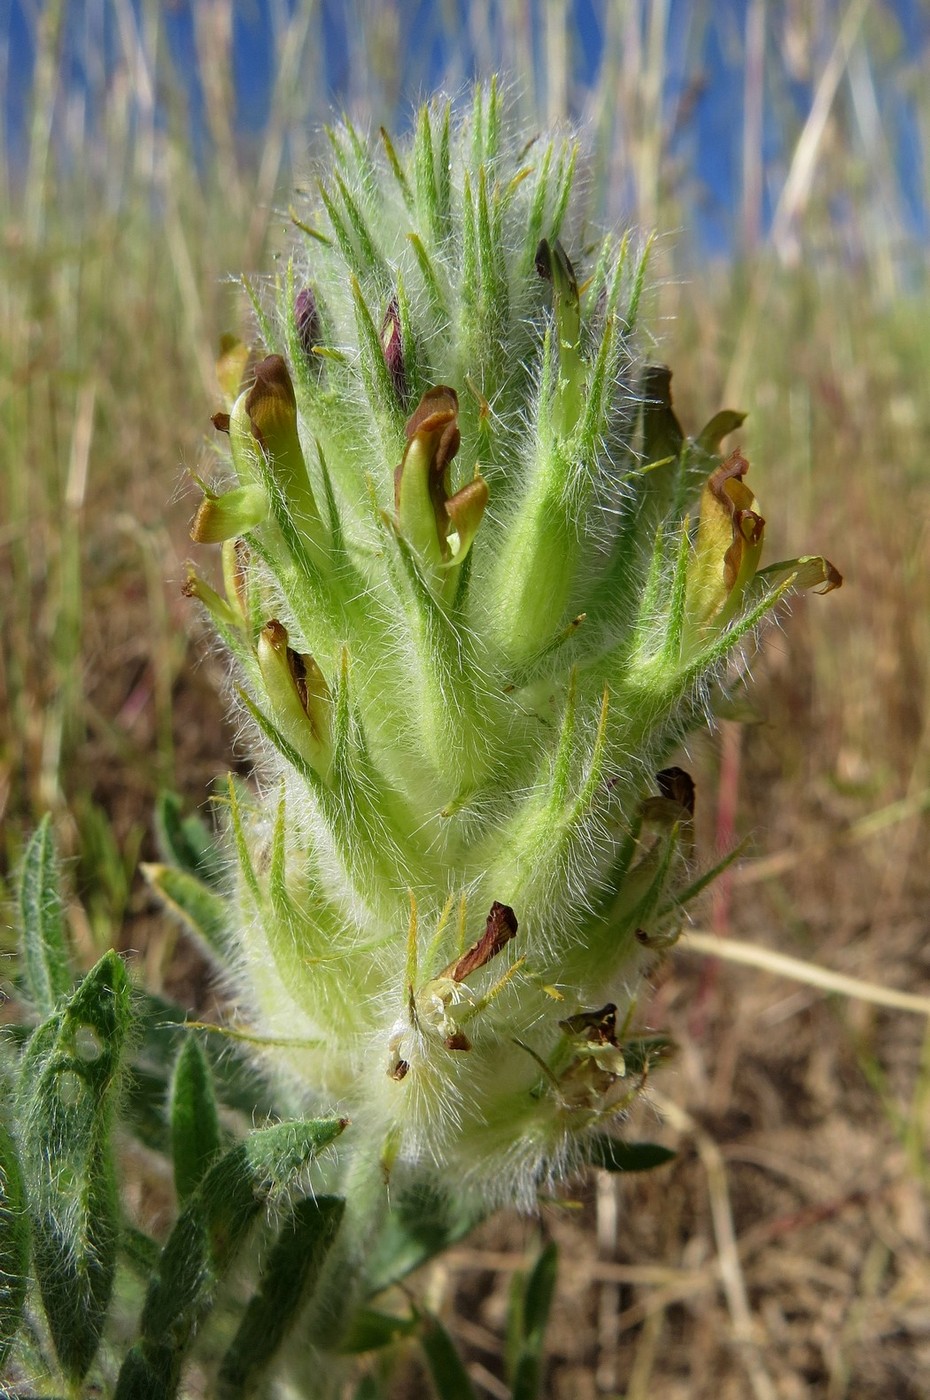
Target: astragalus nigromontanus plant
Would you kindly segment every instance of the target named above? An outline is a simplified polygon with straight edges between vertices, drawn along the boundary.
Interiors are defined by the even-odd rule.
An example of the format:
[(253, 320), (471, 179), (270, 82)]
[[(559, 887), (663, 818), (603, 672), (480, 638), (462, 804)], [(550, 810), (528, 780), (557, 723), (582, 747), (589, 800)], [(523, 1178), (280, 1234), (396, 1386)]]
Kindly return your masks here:
[[(369, 1301), (499, 1203), (532, 1208), (538, 1194), (586, 1163), (637, 1168), (662, 1157), (661, 1149), (624, 1143), (615, 1130), (668, 1043), (635, 1022), (642, 981), (679, 936), (687, 903), (712, 877), (693, 863), (693, 783), (673, 758), (686, 733), (708, 722), (716, 692), (739, 670), (760, 623), (793, 587), (835, 588), (840, 575), (820, 556), (761, 567), (765, 524), (741, 451), (720, 452), (742, 415), (720, 411), (696, 438), (685, 438), (672, 409), (668, 373), (636, 348), (649, 243), (592, 233), (574, 199), (575, 145), (514, 130), (496, 88), (480, 88), (460, 120), (442, 103), (422, 108), (409, 142), (334, 129), (330, 164), (294, 220), (300, 239), (289, 263), (265, 289), (251, 287), (259, 345), (225, 342), (218, 369), (226, 404), (214, 417), (219, 457), (206, 469), (193, 540), (223, 547), (219, 589), (192, 568), (186, 591), (204, 605), (231, 658), (237, 705), (258, 766), (256, 787), (228, 784), (225, 862), (168, 799), (160, 811), (163, 842), (176, 859), (147, 874), (224, 970), (232, 1041), (255, 1054), (283, 1123), (254, 1133), (224, 1155), (207, 1058), (190, 1038), (173, 1069), (169, 1134), (182, 1213), (162, 1252), (136, 1239), (135, 1262), (150, 1274), (137, 1340), (119, 1374), (117, 1398), (175, 1396), (183, 1363), (265, 1198), (290, 1202), (290, 1214), (265, 1252), (263, 1278), (217, 1369), (217, 1395), (268, 1393), (267, 1363), (300, 1310), (287, 1395), (323, 1396), (338, 1387), (335, 1363), (300, 1374), (309, 1354), (368, 1351), (417, 1330), (440, 1396), (467, 1395), (468, 1381), (435, 1319), (373, 1310)], [(116, 958), (72, 994), (55, 955), (35, 984), (43, 1024), (26, 1055), (21, 1156), (27, 1168), (48, 1077), (87, 1079), (79, 997), (121, 1022), (129, 994)], [(534, 1375), (553, 1266), (547, 1252), (525, 1290), (514, 1370)], [(120, 1049), (114, 1044), (80, 1143), (87, 1162), (106, 1164)], [(87, 1240), (67, 1266), (80, 1274), (85, 1306), (105, 1314), (114, 1271)], [(79, 1206), (53, 1204), (52, 1246), (78, 1233)], [(80, 1385), (100, 1329), (75, 1360), (50, 1329), (67, 1377)], [(108, 1256), (116, 1227), (110, 1178), (101, 1176)], [(297, 1187), (312, 1161), (311, 1193)]]

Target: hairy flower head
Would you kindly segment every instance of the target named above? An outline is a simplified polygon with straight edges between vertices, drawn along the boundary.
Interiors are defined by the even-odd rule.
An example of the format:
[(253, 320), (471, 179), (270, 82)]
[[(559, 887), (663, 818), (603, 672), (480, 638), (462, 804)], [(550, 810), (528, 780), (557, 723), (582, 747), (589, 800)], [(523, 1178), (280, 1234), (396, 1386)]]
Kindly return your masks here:
[(686, 438), (672, 410), (667, 369), (641, 361), (636, 333), (648, 250), (628, 234), (594, 240), (573, 206), (574, 143), (515, 131), (494, 86), (476, 90), (470, 112), (454, 120), (449, 104), (423, 107), (409, 141), (367, 140), (348, 125), (330, 133), (333, 159), (297, 224), (303, 238), (269, 299), (256, 298), (261, 345), (250, 356), (227, 341), (222, 364), (230, 480), (205, 496), (192, 531), (198, 543), (224, 542), (225, 598), (193, 575), (187, 590), (204, 602), (234, 658), (262, 772), (260, 797), (230, 788), (230, 830), (239, 872), (227, 903), (236, 988), (264, 1054), (295, 1101), (348, 1114), (343, 1152), (380, 1153), (387, 1171), (418, 1170), (527, 1202), (538, 1184), (581, 1161), (587, 1136), (618, 1119), (666, 1046), (631, 1029), (641, 980), (678, 935), (693, 871), (693, 784), (669, 759), (684, 733), (704, 718), (708, 689), (728, 656), (793, 584), (837, 586), (833, 566), (814, 557), (760, 570), (765, 525), (739, 450), (723, 460), (719, 445), (742, 415), (719, 413), (695, 439)]

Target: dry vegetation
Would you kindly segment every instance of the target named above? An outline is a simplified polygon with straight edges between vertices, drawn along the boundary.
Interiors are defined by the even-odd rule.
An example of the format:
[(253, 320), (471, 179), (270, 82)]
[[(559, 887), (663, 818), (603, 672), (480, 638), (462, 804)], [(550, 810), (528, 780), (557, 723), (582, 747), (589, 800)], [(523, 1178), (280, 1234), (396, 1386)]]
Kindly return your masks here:
[[(85, 963), (112, 941), (192, 1006), (210, 996), (197, 962), (155, 911), (134, 869), (154, 849), (150, 818), (156, 790), (170, 785), (196, 806), (232, 759), (235, 736), (223, 723), (222, 671), (179, 589), (187, 547), (184, 467), (196, 468), (213, 401), (211, 346), (242, 310), (223, 273), (259, 265), (285, 222), (290, 149), (323, 114), (317, 12), (277, 8), (278, 81), (260, 150), (237, 150), (227, 55), (230, 7), (222, 0), (196, 5), (205, 88), (204, 164), (189, 155), (183, 85), (168, 58), (157, 6), (112, 6), (113, 64), (89, 69), (83, 106), (60, 53), (86, 59), (108, 6), (44, 6), (25, 158), (3, 170), (0, 397), (2, 433), (0, 801), (5, 879), (39, 813), (51, 806), (71, 864), (72, 930)], [(725, 725), (687, 757), (699, 781), (703, 855), (746, 835), (750, 851), (699, 917), (719, 934), (913, 995), (930, 991), (928, 816), (930, 801), (928, 505), (930, 424), (927, 249), (903, 245), (889, 132), (853, 119), (891, 70), (906, 84), (908, 65), (894, 66), (895, 23), (875, 6), (818, 7), (819, 20), (770, 14), (762, 54), (749, 5), (748, 58), (763, 59), (770, 98), (792, 62), (808, 69), (812, 116), (779, 109), (786, 168), (765, 173), (784, 191), (773, 240), (760, 239), (751, 191), (761, 183), (761, 156), (746, 154), (743, 205), (733, 226), (746, 258), (702, 267), (687, 232), (695, 180), (664, 155), (661, 91), (665, 5), (628, 4), (589, 105), (603, 134), (613, 122), (631, 134), (610, 169), (591, 172), (648, 223), (681, 227), (654, 295), (663, 356), (676, 366), (676, 406), (692, 429), (725, 399), (751, 412), (743, 440), (777, 556), (822, 547), (848, 579), (838, 596), (801, 600), (754, 657), (753, 723)], [(644, 1134), (679, 1148), (677, 1162), (652, 1176), (592, 1179), (536, 1221), (495, 1220), (425, 1279), (488, 1396), (504, 1396), (499, 1363), (508, 1281), (545, 1231), (563, 1250), (547, 1393), (553, 1397), (865, 1400), (930, 1394), (929, 1046), (927, 1012), (894, 1008), (707, 956), (685, 937), (657, 981), (644, 1021), (671, 1029), (681, 1048), (642, 1115)], [(380, 61), (350, 51), (346, 91), (379, 119), (423, 85), (424, 62), (392, 65), (385, 53), (408, 54), (400, 11), (383, 5), (361, 40)], [(554, 4), (522, 92), (549, 116), (578, 99), (560, 45), (561, 8)], [(468, 19), (479, 37), (502, 25), (498, 51), (527, 60), (527, 13), (518, 3), (498, 14), (473, 4)]]

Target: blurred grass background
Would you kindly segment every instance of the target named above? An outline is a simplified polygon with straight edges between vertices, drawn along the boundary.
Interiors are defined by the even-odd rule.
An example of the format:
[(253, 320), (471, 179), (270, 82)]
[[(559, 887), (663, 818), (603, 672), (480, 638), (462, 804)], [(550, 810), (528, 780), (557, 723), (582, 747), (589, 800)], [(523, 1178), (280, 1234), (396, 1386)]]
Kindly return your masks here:
[[(651, 296), (657, 355), (674, 366), (676, 409), (692, 432), (723, 403), (750, 412), (742, 440), (768, 523), (770, 558), (823, 550), (847, 576), (840, 594), (796, 601), (783, 629), (770, 631), (755, 661), (754, 724), (726, 725), (686, 756), (698, 779), (703, 855), (748, 834), (751, 852), (701, 915), (716, 931), (831, 966), (875, 984), (927, 992), (930, 979), (930, 729), (928, 723), (930, 352), (926, 194), (930, 155), (930, 49), (915, 40), (916, 3), (637, 0), (459, 0), (236, 4), (207, 0), (180, 7), (139, 0), (46, 0), (0, 27), (0, 87), (8, 93), (0, 153), (0, 600), (0, 871), (8, 885), (26, 834), (49, 807), (70, 863), (72, 931), (87, 962), (108, 943), (145, 953), (146, 974), (194, 1005), (205, 993), (196, 960), (175, 945), (134, 873), (139, 856), (152, 854), (154, 794), (171, 786), (197, 807), (236, 755), (222, 700), (224, 669), (180, 592), (189, 545), (186, 470), (196, 469), (216, 399), (212, 360), (220, 332), (248, 328), (231, 273), (269, 269), (286, 242), (289, 190), (306, 177), (333, 99), (373, 125), (404, 123), (416, 98), (439, 83), (455, 94), (472, 75), (503, 70), (529, 126), (554, 119), (586, 123), (594, 139), (587, 177), (596, 218), (660, 230)], [(658, 980), (646, 1020), (673, 1029), (682, 1052), (660, 1081), (665, 1127), (646, 1114), (645, 1130), (681, 1148), (675, 1167), (649, 1178), (591, 1183), (542, 1219), (564, 1250), (547, 1393), (557, 1398), (926, 1397), (930, 1392), (928, 1169), (929, 1042), (926, 1021), (689, 954), (686, 939)], [(455, 1254), (434, 1281), (483, 1395), (501, 1395), (498, 1364), (507, 1281), (540, 1227), (512, 1220)], [(740, 134), (723, 201), (709, 187), (701, 95), (726, 82), (719, 120)], [(268, 100), (247, 121), (241, 42), (242, 11), (268, 54)], [(26, 32), (35, 58), (30, 68), (13, 38)]]

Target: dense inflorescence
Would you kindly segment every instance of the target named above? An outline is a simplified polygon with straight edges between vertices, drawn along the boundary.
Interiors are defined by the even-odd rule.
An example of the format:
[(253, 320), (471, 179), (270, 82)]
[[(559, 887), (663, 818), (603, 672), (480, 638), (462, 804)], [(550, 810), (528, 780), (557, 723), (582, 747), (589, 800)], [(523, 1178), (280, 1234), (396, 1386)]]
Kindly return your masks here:
[(693, 440), (684, 436), (671, 406), (668, 370), (644, 362), (635, 343), (649, 247), (629, 235), (594, 239), (572, 208), (576, 145), (513, 130), (498, 90), (480, 87), (461, 119), (439, 102), (422, 108), (409, 142), (362, 138), (350, 125), (331, 132), (332, 159), (306, 209), (294, 212), (301, 241), (269, 301), (255, 296), (261, 351), (226, 341), (218, 370), (228, 401), (213, 423), (227, 437), (234, 483), (206, 491), (191, 532), (198, 543), (223, 543), (223, 594), (192, 572), (187, 590), (204, 603), (235, 662), (242, 713), (260, 756), (260, 795), (229, 785), (229, 828), (237, 873), (215, 925), (250, 1034), (296, 1106), (347, 1114), (342, 1156), (357, 1152), (390, 1173), (417, 1170), (519, 1202), (582, 1159), (585, 1140), (621, 1114), (665, 1044), (631, 1029), (640, 980), (680, 931), (683, 905), (703, 879), (692, 867), (694, 785), (670, 760), (684, 733), (707, 719), (710, 690), (751, 632), (791, 586), (836, 586), (840, 576), (820, 557), (760, 568), (765, 524), (739, 450), (724, 458), (719, 444), (743, 419), (722, 411)]

